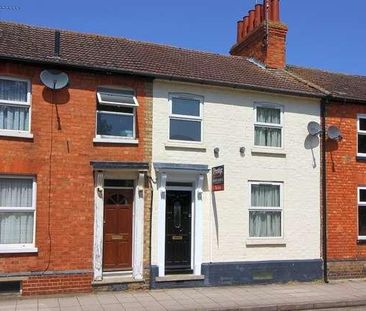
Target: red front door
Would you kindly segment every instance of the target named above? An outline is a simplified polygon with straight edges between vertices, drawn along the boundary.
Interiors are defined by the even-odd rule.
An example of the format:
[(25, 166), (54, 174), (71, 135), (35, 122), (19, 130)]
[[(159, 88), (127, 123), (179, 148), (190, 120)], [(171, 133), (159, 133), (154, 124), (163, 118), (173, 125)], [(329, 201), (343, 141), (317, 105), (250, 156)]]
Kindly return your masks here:
[(106, 189), (104, 196), (104, 236), (103, 259), (103, 271), (113, 271), (128, 270), (132, 269), (132, 219), (133, 197), (133, 189)]

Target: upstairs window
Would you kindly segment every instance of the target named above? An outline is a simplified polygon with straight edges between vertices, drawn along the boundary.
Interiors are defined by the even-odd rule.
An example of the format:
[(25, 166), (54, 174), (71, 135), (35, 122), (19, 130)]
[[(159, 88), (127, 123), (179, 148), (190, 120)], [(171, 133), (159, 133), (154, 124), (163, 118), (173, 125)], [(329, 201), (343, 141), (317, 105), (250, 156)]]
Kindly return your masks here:
[(170, 118), (169, 123), (169, 139), (179, 141), (202, 142), (202, 107), (203, 103), (202, 98), (194, 96), (184, 95), (172, 95), (170, 100), (171, 104)]
[(136, 110), (138, 103), (134, 92), (130, 90), (122, 90), (107, 88), (99, 88), (97, 94), (97, 132), (96, 134), (97, 138), (114, 139), (135, 139), (136, 135), (135, 131), (136, 115)]
[(19, 132), (29, 132), (30, 128), (30, 104), (31, 100), (30, 91), (30, 85), (29, 81), (20, 79), (0, 77), (0, 132), (6, 132), (10, 133)]
[(282, 122), (282, 108), (280, 107), (259, 104), (255, 106), (255, 123), (254, 127), (255, 131), (254, 146), (282, 148), (283, 129)]
[(35, 210), (35, 179), (31, 177), (4, 176), (0, 176), (0, 251), (10, 249), (20, 249), (18, 250), (34, 247)]
[(282, 184), (278, 183), (270, 183), (252, 182), (250, 185), (251, 204), (249, 210), (249, 236), (252, 238), (265, 238), (282, 237), (282, 203), (281, 192)]
[(358, 115), (357, 129), (358, 135), (357, 134), (358, 145), (358, 149), (357, 154), (361, 156), (366, 156), (366, 115)]

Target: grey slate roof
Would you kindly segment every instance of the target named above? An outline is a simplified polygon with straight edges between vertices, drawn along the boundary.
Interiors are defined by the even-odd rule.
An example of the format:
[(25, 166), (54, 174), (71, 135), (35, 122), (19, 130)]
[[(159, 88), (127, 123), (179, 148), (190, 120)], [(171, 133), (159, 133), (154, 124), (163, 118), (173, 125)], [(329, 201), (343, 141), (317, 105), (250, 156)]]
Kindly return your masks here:
[(246, 58), (235, 56), (227, 56), (178, 48), (169, 46), (104, 36), (66, 31), (61, 30), (61, 40), (60, 57), (54, 57), (55, 30), (51, 29), (7, 22), (0, 22), (0, 60), (14, 60), (45, 64), (57, 64), (67, 66), (139, 75), (149, 77), (226, 86), (314, 97), (319, 97), (323, 95), (319, 90), (303, 83), (290, 75), (284, 70), (274, 70), (262, 68)]

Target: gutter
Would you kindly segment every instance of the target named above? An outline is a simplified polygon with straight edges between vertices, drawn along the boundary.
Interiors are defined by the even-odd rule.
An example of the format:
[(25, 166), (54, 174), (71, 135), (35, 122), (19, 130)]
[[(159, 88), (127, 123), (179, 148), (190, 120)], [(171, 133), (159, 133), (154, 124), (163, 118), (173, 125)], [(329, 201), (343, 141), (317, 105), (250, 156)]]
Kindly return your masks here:
[(186, 82), (204, 84), (214, 86), (228, 87), (236, 89), (243, 89), (264, 92), (268, 92), (278, 94), (282, 94), (302, 97), (315, 98), (320, 99), (323, 94), (316, 93), (297, 91), (283, 89), (270, 87), (263, 87), (255, 85), (221, 81), (186, 77), (179, 77), (171, 75), (162, 74), (158, 74), (151, 72), (141, 71), (125, 70), (109, 67), (93, 67), (85, 65), (80, 65), (64, 62), (59, 58), (54, 58), (49, 60), (44, 60), (21, 57), (9, 56), (0, 55), (0, 59), (4, 60), (20, 62), (26, 63), (32, 65), (48, 65), (57, 66), (85, 71), (104, 72), (137, 76), (137, 75), (145, 78), (158, 79), (181, 82)]

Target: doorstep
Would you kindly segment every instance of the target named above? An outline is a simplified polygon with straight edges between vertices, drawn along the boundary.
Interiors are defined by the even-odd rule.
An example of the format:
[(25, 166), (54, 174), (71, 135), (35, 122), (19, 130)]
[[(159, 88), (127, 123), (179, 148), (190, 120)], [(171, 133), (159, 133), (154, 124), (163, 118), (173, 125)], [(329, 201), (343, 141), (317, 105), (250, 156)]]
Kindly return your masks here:
[(110, 285), (114, 284), (133, 283), (137, 283), (144, 282), (144, 279), (136, 279), (131, 276), (122, 276), (115, 275), (111, 276), (103, 276), (103, 279), (101, 280), (94, 280), (92, 283), (92, 285)]
[(156, 277), (155, 281), (158, 282), (166, 282), (183, 281), (202, 280), (206, 279), (205, 278), (205, 276), (203, 275), (183, 274), (171, 274), (173, 275), (168, 275), (161, 277)]

